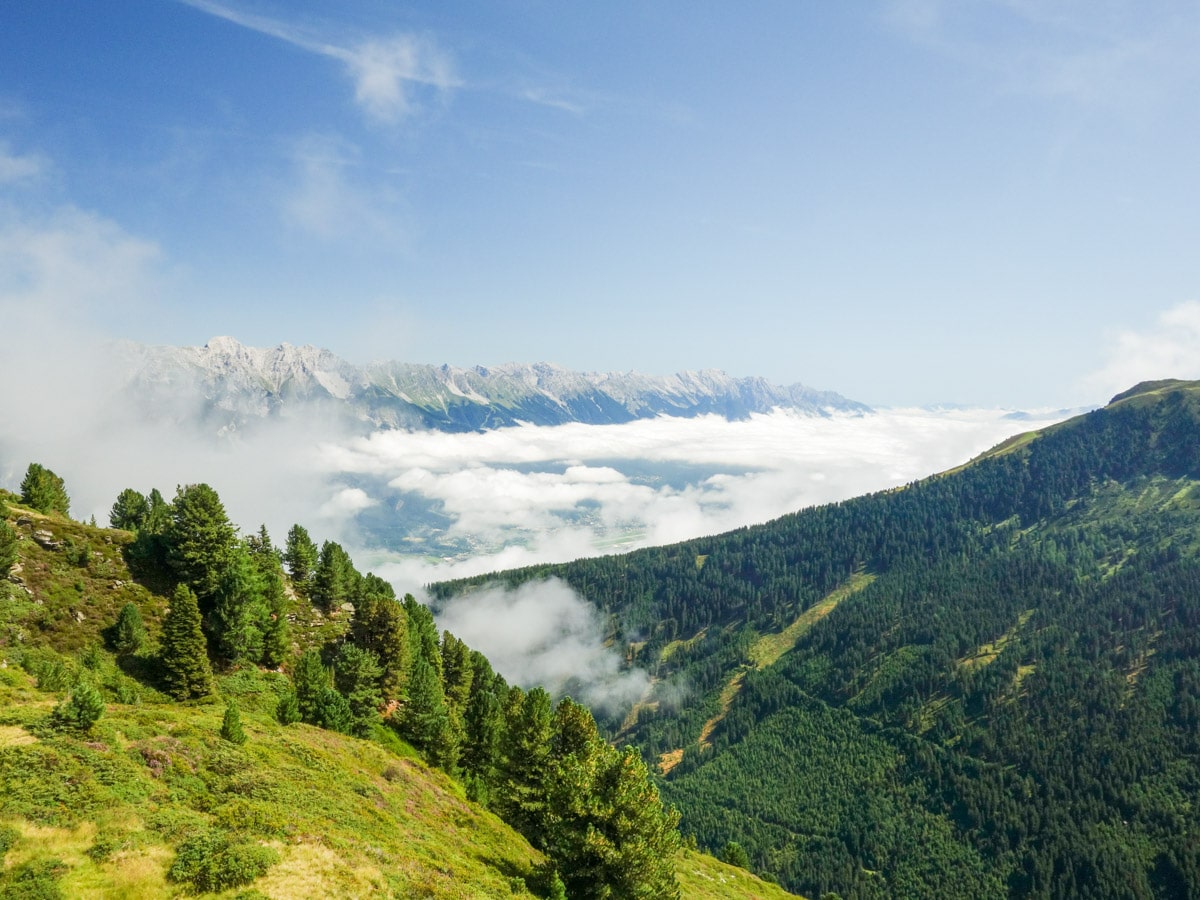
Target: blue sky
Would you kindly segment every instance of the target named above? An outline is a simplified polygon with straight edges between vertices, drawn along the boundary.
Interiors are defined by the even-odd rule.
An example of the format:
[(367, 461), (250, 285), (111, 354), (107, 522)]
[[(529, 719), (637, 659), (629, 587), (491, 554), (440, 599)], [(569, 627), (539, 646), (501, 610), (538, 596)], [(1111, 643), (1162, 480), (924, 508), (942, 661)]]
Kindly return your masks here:
[(462, 364), (547, 360), (586, 370), (717, 368), (827, 388), (876, 404), (953, 402), (1023, 406), (1102, 402), (1124, 378), (1200, 374), (1200, 8), (1195, 2), (1095, 0), (912, 0), (908, 2), (605, 3), (216, 0), (7, 0), (0, 8), (0, 300), (32, 304), (90, 334), (190, 345), (224, 333), (254, 345), (317, 343), (358, 362), (381, 358)]

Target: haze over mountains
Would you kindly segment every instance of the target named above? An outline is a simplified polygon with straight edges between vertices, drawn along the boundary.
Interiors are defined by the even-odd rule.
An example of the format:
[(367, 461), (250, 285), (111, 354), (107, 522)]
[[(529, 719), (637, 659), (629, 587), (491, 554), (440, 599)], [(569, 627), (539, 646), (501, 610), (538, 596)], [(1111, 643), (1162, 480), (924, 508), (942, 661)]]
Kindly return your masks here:
[(181, 398), (209, 424), (228, 430), (240, 428), (256, 420), (289, 414), (302, 405), (317, 405), (374, 427), (429, 428), (457, 432), (525, 424), (558, 425), (569, 422), (616, 424), (659, 416), (688, 417), (717, 414), (733, 421), (780, 408), (813, 415), (869, 412), (869, 407), (830, 391), (820, 391), (801, 384), (780, 387), (757, 377), (736, 378), (712, 369), (661, 376), (625, 373), (580, 373), (549, 363), (519, 364), (465, 368), (382, 361), (359, 367), (319, 347), (282, 345), (270, 349), (247, 347), (230, 337), (216, 337), (202, 347), (147, 346), (124, 341), (118, 348), (129, 396), (152, 415), (178, 415)]

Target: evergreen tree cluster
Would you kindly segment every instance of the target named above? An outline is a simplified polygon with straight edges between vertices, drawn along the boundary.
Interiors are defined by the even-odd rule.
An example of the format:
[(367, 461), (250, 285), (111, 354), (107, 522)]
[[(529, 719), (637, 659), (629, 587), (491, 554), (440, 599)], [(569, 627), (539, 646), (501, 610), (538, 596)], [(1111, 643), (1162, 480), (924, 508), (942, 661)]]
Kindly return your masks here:
[[(430, 764), (463, 781), (470, 798), (491, 807), (549, 856), (546, 884), (564, 886), (570, 897), (677, 898), (673, 859), (679, 844), (677, 813), (666, 808), (637, 751), (618, 751), (603, 740), (589, 711), (566, 698), (555, 707), (546, 691), (509, 686), (484, 657), (449, 632), (439, 632), (431, 611), (410, 594), (398, 599), (392, 585), (372, 573), (361, 574), (340, 544), (326, 540), (319, 548), (300, 524), (291, 528), (284, 549), (274, 548), (266, 531), (240, 539), (214, 489), (202, 484), (180, 487), (170, 505), (154, 490), (146, 497), (131, 489), (121, 492), (110, 514), (112, 525), (135, 532), (130, 558), (173, 578), (177, 584), (161, 631), (159, 671), (168, 693), (183, 701), (213, 692), (213, 665), (258, 664), (290, 670), (292, 688), (279, 699), (275, 715), (284, 724), (300, 722), (368, 739), (387, 727), (416, 748)], [(294, 655), (287, 627), (289, 582), (297, 598), (329, 617), (352, 611), (344, 636), (330, 644)], [(123, 609), (111, 631), (118, 652), (135, 653), (145, 635), (136, 607)], [(228, 705), (221, 737), (238, 745), (246, 740), (236, 705)]]

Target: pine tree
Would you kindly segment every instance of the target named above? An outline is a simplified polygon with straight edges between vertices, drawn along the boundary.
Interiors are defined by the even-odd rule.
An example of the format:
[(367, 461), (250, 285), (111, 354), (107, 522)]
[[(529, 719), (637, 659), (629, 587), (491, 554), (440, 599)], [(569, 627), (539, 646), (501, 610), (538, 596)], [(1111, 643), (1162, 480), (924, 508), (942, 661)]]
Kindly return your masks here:
[(247, 736), (241, 724), (239, 709), (234, 701), (230, 700), (225, 711), (220, 732), (221, 738), (234, 744), (241, 745), (246, 742)]
[(194, 593), (185, 585), (179, 585), (175, 591), (170, 608), (164, 619), (160, 651), (162, 670), (168, 693), (180, 700), (209, 695), (212, 689), (212, 678), (197, 600)]
[(349, 642), (341, 646), (334, 662), (334, 682), (337, 689), (347, 700), (353, 717), (350, 733), (360, 737), (369, 737), (379, 719), (379, 709), (382, 703), (379, 685), (381, 670), (376, 655)]
[(306, 529), (298, 524), (294, 524), (288, 533), (282, 561), (286, 564), (297, 594), (307, 598), (311, 580), (317, 566), (319, 551)]
[(169, 545), (168, 535), (172, 522), (172, 509), (158, 489), (154, 488), (147, 497), (147, 512), (137, 529), (135, 542), (130, 548), (131, 557), (142, 565), (161, 570), (166, 567)]
[(329, 686), (329, 675), (317, 652), (310, 649), (302, 654), (297, 662), (293, 674), (293, 684), (301, 720), (310, 724), (319, 724), (319, 711), (322, 695)]
[(224, 658), (232, 662), (243, 660), (258, 663), (263, 656), (264, 636), (269, 619), (269, 611), (263, 596), (263, 584), (245, 546), (237, 546), (231, 554), (213, 597), (208, 623), (218, 651)]
[(460, 765), (467, 779), (469, 798), (487, 805), (492, 794), (496, 781), (504, 723), (502, 707), (496, 694), (490, 688), (474, 691), (463, 716), (464, 735), (460, 759)]
[(465, 708), (470, 698), (473, 673), (470, 656), (470, 650), (465, 643), (446, 630), (442, 635), (441, 652), (444, 689), (447, 702), (451, 708), (461, 713)]
[(119, 494), (110, 511), (109, 520), (111, 527), (131, 531), (138, 531), (145, 522), (150, 510), (148, 498), (134, 489), (128, 487)]
[(290, 725), (302, 720), (296, 693), (289, 691), (280, 696), (275, 709), (276, 718), (282, 725)]
[(51, 722), (55, 727), (88, 732), (105, 711), (105, 704), (101, 695), (89, 681), (82, 679), (74, 685), (68, 699), (56, 707), (51, 714)]
[(346, 698), (340, 693), (332, 688), (326, 688), (320, 695), (317, 702), (317, 717), (316, 724), (325, 729), (345, 734), (352, 734), (355, 722), (354, 714)]
[(435, 669), (424, 656), (418, 656), (414, 661), (408, 687), (408, 699), (402, 709), (397, 721), (401, 735), (426, 756), (431, 761), (443, 755), (438, 742), (447, 738), (449, 729), (448, 714), (440, 680)]
[(355, 644), (376, 654), (382, 668), (380, 690), (385, 700), (399, 700), (403, 698), (411, 664), (411, 650), (409, 641), (407, 617), (390, 584), (369, 572), (363, 579), (350, 628), (351, 637)]
[(263, 601), (268, 612), (263, 641), (262, 664), (270, 668), (278, 668), (284, 661), (290, 652), (291, 636), (287, 613), (287, 600), (281, 575), (277, 570), (271, 572), (265, 577), (263, 585)]
[(345, 550), (337, 542), (326, 541), (322, 546), (310, 591), (311, 599), (327, 613), (335, 612), (342, 604), (354, 601), (360, 577)]
[(146, 630), (138, 606), (132, 602), (124, 604), (112, 629), (112, 647), (119, 654), (136, 654), (142, 647), (146, 638)]
[(201, 483), (178, 488), (172, 508), (172, 522), (168, 533), (169, 547), (169, 563), (181, 580), (190, 586), (206, 609), (211, 605), (210, 600), (218, 591), (234, 556), (237, 545), (236, 531), (228, 519), (224, 507), (215, 491), (209, 485)]
[(63, 479), (50, 470), (37, 463), (30, 463), (20, 487), (22, 503), (43, 513), (58, 512), (65, 516), (69, 514), (69, 499)]
[(551, 701), (546, 691), (539, 687), (526, 693), (517, 688), (512, 689), (505, 711), (506, 725), (502, 746), (502, 758), (496, 794), (496, 803), (501, 816), (535, 846), (541, 846), (546, 824), (547, 781), (550, 767)]

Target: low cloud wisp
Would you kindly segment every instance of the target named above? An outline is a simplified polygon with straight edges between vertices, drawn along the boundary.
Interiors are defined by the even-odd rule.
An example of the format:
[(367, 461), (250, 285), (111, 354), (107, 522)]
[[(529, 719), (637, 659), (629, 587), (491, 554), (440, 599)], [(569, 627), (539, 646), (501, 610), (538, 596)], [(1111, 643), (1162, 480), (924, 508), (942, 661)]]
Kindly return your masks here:
[(487, 656), (495, 668), (511, 681), (527, 687), (542, 685), (553, 694), (571, 693), (593, 707), (610, 711), (625, 709), (644, 695), (650, 680), (642, 669), (622, 670), (619, 654), (605, 643), (604, 622), (595, 607), (558, 578), (527, 583), (511, 591), (498, 585), (453, 598), (438, 611), (438, 623)]

